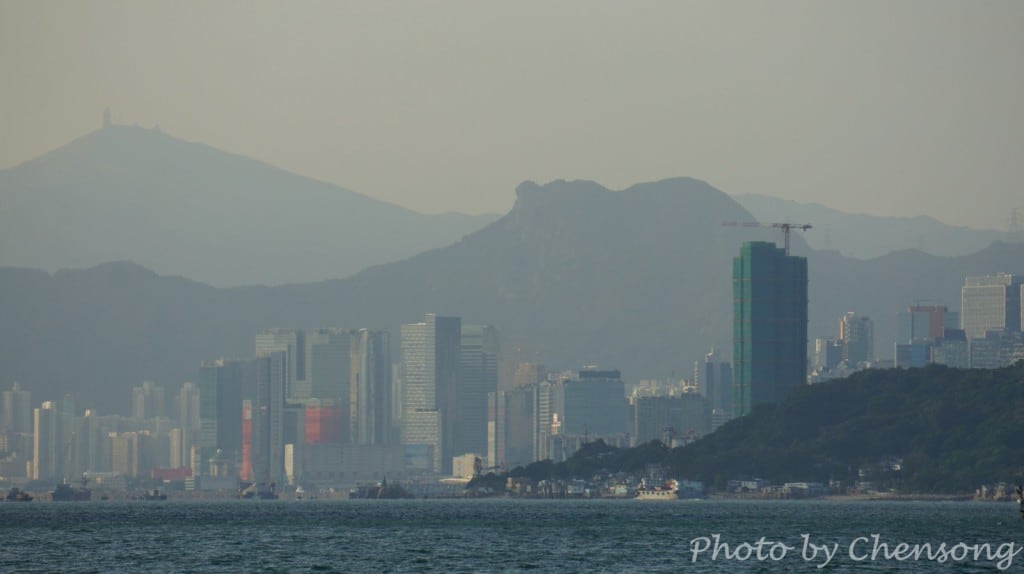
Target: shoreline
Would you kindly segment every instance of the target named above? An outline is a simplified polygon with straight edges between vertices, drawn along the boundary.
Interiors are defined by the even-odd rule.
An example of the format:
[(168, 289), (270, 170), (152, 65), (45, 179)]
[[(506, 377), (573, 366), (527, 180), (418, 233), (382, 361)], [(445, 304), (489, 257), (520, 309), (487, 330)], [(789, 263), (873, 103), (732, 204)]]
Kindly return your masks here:
[(850, 502), (865, 501), (917, 501), (932, 502), (947, 501), (968, 502), (972, 501), (985, 502), (1006, 502), (1009, 500), (978, 499), (972, 494), (937, 494), (893, 493), (847, 494), (829, 494), (818, 496), (792, 497), (781, 497), (776, 495), (755, 493), (745, 494), (718, 493), (710, 495), (706, 498), (714, 500), (821, 500)]
[(986, 500), (978, 499), (972, 494), (918, 494), (886, 493), (878, 493), (874, 494), (862, 494), (828, 495), (821, 498), (827, 500), (852, 501), (928, 501), (953, 501), (966, 502), (970, 501), (989, 502), (1005, 502), (991, 499)]

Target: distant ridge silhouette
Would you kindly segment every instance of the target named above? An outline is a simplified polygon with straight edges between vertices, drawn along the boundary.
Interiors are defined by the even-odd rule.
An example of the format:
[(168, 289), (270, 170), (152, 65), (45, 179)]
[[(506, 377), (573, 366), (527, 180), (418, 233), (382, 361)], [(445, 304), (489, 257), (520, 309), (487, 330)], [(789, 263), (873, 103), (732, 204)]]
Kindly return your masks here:
[(885, 217), (863, 214), (851, 214), (813, 203), (801, 203), (763, 195), (747, 194), (732, 196), (760, 221), (813, 221), (815, 232), (804, 237), (813, 249), (831, 249), (859, 259), (869, 259), (897, 251), (914, 248), (936, 255), (945, 256), (965, 255), (978, 251), (994, 241), (1005, 240), (1007, 233), (1000, 231), (947, 225), (927, 216), (907, 217)]
[(162, 274), (185, 276), (220, 286), (297, 283), (348, 276), (369, 266), (404, 259), (426, 249), (447, 245), (495, 220), (498, 215), (476, 216), (457, 214), (427, 215), (375, 200), (337, 186), (303, 177), (255, 160), (171, 137), (158, 129), (109, 125), (28, 162), (0, 171), (0, 265), (37, 267), (52, 271), (64, 267), (85, 267), (112, 260), (133, 260)]

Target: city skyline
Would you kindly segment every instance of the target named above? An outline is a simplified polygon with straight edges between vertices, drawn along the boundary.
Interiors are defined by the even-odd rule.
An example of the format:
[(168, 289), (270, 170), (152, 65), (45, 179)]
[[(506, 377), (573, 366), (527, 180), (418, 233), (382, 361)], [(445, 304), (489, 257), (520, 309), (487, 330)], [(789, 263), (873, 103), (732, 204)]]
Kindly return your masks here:
[[(228, 488), (237, 477), (277, 484), (319, 483), (380, 475), (377, 466), (400, 478), (411, 471), (447, 475), (464, 471), (457, 459), (476, 456), (492, 468), (507, 469), (506, 463), (527, 464), (546, 457), (561, 462), (591, 440), (629, 447), (654, 438), (672, 446), (686, 445), (730, 419), (719, 398), (732, 365), (718, 363), (713, 349), (695, 368), (693, 379), (624, 382), (619, 371), (585, 367), (576, 372), (552, 374), (540, 365), (525, 362), (503, 386), (498, 380), (501, 351), (495, 326), (463, 324), (460, 318), (427, 314), (424, 322), (403, 325), (398, 377), (387, 384), (365, 382), (391, 373), (387, 333), (358, 329), (265, 329), (254, 334), (256, 361), (204, 360), (198, 367), (196, 383), (185, 381), (174, 396), (177, 413), (168, 413), (169, 387), (144, 380), (133, 389), (130, 416), (100, 414), (70, 394), (34, 403), (18, 382), (0, 395), (1, 433), (7, 451), (32, 452), (28, 478), (38, 481), (87, 473), (101, 483), (153, 473), (182, 478), (181, 467), (190, 467), (195, 481), (206, 479), (206, 488)], [(1019, 275), (965, 276), (963, 316), (943, 306), (910, 305), (902, 315), (895, 341), (895, 366), (919, 367), (933, 362), (958, 367), (999, 368), (1024, 355), (1024, 333), (1020, 333), (1022, 287)], [(737, 352), (734, 412), (744, 417), (757, 402), (779, 402), (785, 394), (785, 360), (776, 368), (745, 358), (779, 354), (764, 345), (776, 345), (779, 333), (806, 323), (793, 308), (793, 317), (766, 318), (765, 300), (779, 308), (778, 292), (764, 290), (766, 285), (806, 286), (806, 262), (769, 242), (748, 242), (734, 260), (737, 300)], [(890, 361), (871, 358), (872, 319), (849, 311), (839, 318), (837, 357), (847, 373)], [(390, 413), (400, 413), (401, 444), (371, 438), (399, 434), (388, 430)], [(980, 321), (991, 322), (983, 337), (956, 335)], [(747, 324), (774, 325), (771, 338), (746, 332)], [(287, 389), (291, 372), (304, 373), (306, 384)], [(402, 395), (402, 406), (386, 404), (388, 392)], [(304, 357), (302, 370), (290, 368), (299, 356)], [(350, 463), (331, 462), (338, 452)], [(24, 425), (30, 408), (31, 432)], [(808, 374), (800, 385), (815, 382)], [(418, 419), (430, 415), (428, 426)]]
[[(964, 301), (971, 301), (963, 312), (953, 310), (947, 305), (911, 305), (898, 313), (897, 329), (880, 337), (881, 341), (928, 341), (941, 338), (944, 332), (962, 330), (968, 338), (981, 339), (990, 330), (1016, 332), (1024, 322), (1024, 311), (1020, 302), (1024, 299), (1024, 280), (1020, 274), (997, 272), (984, 276), (966, 276), (962, 289)], [(312, 365), (315, 343), (306, 344), (308, 336), (345, 336), (344, 347), (351, 345), (352, 356), (339, 359), (345, 362), (341, 372), (349, 373), (355, 381), (374, 359), (374, 353), (364, 350), (370, 337), (386, 348), (390, 347), (388, 331), (370, 329), (269, 327), (255, 331), (256, 351), (251, 357), (258, 357), (272, 350), (284, 350), (289, 357), (289, 380), (297, 373), (305, 373), (306, 367), (295, 368), (295, 363)], [(871, 340), (875, 338), (872, 317), (849, 311), (838, 318), (838, 336), (808, 340), (810, 350), (821, 342), (831, 341), (836, 345), (837, 361), (884, 365), (896, 356), (888, 352), (875, 359)], [(166, 385), (177, 382), (140, 380), (128, 404), (128, 412), (152, 411), (150, 394), (155, 390), (161, 394), (154, 404), (168, 405), (179, 400), (166, 393)], [(209, 370), (219, 370), (249, 359), (222, 356), (217, 359), (202, 359), (199, 366), (200, 376), (188, 384), (203, 380), (203, 373)], [(322, 392), (312, 394), (311, 379), (300, 379), (306, 385), (288, 397), (298, 400), (313, 398), (349, 398)], [(695, 366), (693, 385), (704, 385), (704, 366)], [(29, 392), (23, 383), (13, 380), (14, 389), (3, 392)], [(463, 327), (469, 330), (492, 330), (493, 326), (468, 324)], [(573, 370), (572, 364), (555, 367), (556, 371)], [(536, 365), (526, 361), (516, 365), (539, 367), (544, 372), (543, 365)], [(713, 349), (705, 358), (709, 361), (718, 354)], [(159, 412), (169, 412), (165, 407), (154, 407)], [(479, 339), (481, 333), (475, 333), (470, 340)], [(815, 366), (814, 360), (808, 360), (809, 369)], [(967, 327), (976, 324), (986, 325), (982, 327)], [(218, 352), (211, 352), (207, 356), (216, 356)], [(496, 369), (492, 362), (487, 369)], [(770, 242), (750, 242), (774, 245)], [(544, 360), (539, 353), (534, 358)], [(475, 347), (481, 343), (467, 343)]]

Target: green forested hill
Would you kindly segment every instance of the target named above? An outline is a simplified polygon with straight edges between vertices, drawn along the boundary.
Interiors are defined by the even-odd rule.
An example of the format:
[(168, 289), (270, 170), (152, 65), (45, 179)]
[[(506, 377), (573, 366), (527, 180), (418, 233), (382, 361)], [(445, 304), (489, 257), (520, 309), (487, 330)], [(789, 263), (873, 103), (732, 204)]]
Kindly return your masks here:
[[(996, 370), (958, 370), (936, 366), (920, 369), (867, 370), (842, 380), (800, 389), (778, 405), (758, 408), (749, 416), (732, 422), (705, 439), (671, 454), (670, 460), (678, 473), (712, 482), (741, 475), (778, 480), (854, 480), (858, 469), (876, 467), (872, 478), (907, 492), (969, 492), (986, 482), (1017, 479), (1024, 466), (1024, 361), (1014, 367)], [(899, 472), (881, 469), (901, 459)]]
[(1024, 465), (1024, 360), (1011, 367), (995, 370), (961, 370), (935, 366), (919, 369), (867, 370), (844, 379), (798, 389), (779, 405), (761, 405), (746, 417), (731, 422), (705, 438), (684, 448), (668, 449), (653, 443), (632, 449), (617, 450), (601, 445), (590, 445), (564, 464), (537, 463), (518, 473), (585, 476), (599, 469), (637, 471), (650, 462), (668, 465), (676, 476), (720, 486), (730, 479), (760, 477), (774, 482), (843, 480), (848, 484), (858, 479), (858, 470), (866, 469), (877, 486), (915, 493), (969, 493), (984, 483), (1020, 480)]

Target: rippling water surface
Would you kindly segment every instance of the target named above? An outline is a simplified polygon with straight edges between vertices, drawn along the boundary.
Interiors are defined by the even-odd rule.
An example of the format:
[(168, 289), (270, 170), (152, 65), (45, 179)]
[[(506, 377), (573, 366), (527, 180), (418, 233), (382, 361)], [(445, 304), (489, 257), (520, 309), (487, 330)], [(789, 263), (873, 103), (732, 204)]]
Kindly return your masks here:
[[(0, 503), (0, 572), (495, 572), (518, 571), (559, 572), (861, 572), (989, 572), (1024, 571), (1024, 525), (1013, 503), (772, 501), (697, 501), (563, 500), (498, 500), (428, 500), (156, 502)], [(899, 543), (962, 546), (944, 560), (886, 557), (882, 551), (872, 559), (873, 533), (892, 551)], [(831, 561), (823, 570), (824, 550), (813, 559), (803, 556), (803, 533), (813, 543), (836, 549)], [(712, 560), (714, 534), (718, 534), (719, 556)], [(760, 560), (754, 545), (764, 536)], [(977, 561), (972, 553), (975, 546), (982, 552)]]

